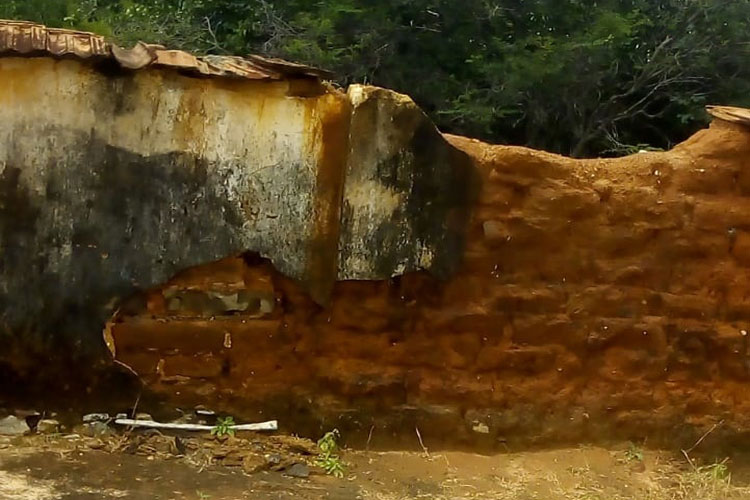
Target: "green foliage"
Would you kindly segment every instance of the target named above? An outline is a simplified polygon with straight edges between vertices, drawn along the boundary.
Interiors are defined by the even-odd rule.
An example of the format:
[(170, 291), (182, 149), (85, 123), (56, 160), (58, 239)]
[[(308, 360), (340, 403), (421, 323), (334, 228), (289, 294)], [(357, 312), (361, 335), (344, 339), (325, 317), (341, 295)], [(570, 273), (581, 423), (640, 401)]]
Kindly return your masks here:
[(644, 454), (643, 449), (636, 445), (632, 443), (630, 443), (628, 448), (625, 453), (625, 457), (628, 462), (642, 462), (644, 459)]
[(211, 434), (218, 437), (229, 436), (234, 436), (236, 431), (232, 428), (235, 424), (233, 417), (229, 416), (223, 418), (219, 417), (216, 425), (211, 430)]
[(697, 470), (698, 473), (704, 476), (708, 479), (715, 482), (724, 482), (729, 483), (731, 480), (731, 476), (727, 465), (726, 464), (727, 460), (699, 467)]
[(4, 0), (0, 6), (0, 17), (24, 19), (103, 33), (124, 46), (142, 40), (203, 53), (243, 54), (259, 53), (296, 60), (327, 68), (339, 75), (339, 83), (365, 82), (388, 87), (411, 95), (444, 131), (474, 136), (495, 142), (520, 144), (576, 156), (625, 154), (635, 150), (670, 147), (706, 124), (705, 104), (750, 106), (750, 49), (750, 0), (600, 0), (594, 3), (583, 0), (384, 0), (373, 2), (345, 0)]
[(317, 443), (320, 452), (316, 460), (316, 464), (325, 470), (326, 474), (332, 475), (338, 478), (343, 478), (345, 474), (345, 468), (338, 453), (339, 449), (337, 442), (339, 435), (339, 430), (335, 429), (326, 433)]

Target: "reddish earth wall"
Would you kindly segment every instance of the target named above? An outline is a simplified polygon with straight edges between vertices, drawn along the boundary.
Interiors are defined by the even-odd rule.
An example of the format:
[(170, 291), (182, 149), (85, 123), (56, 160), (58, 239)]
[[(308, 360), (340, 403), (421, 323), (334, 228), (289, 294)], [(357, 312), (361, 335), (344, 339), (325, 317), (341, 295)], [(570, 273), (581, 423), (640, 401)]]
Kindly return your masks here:
[(457, 276), (444, 283), (420, 274), (410, 274), (388, 282), (338, 282), (329, 307), (316, 306), (300, 288), (258, 259), (238, 257), (186, 271), (161, 288), (149, 292), (145, 306), (125, 306), (109, 328), (118, 359), (133, 368), (151, 389), (177, 404), (206, 404), (251, 417), (259, 409), (295, 430), (312, 425), (343, 427), (365, 439), (374, 425), (373, 442), (393, 431), (419, 427), (428, 444), (444, 438), (494, 447), (506, 443), (542, 443), (615, 437), (686, 440), (725, 420), (715, 435), (738, 435), (750, 429), (749, 358), (747, 333), (750, 327), (750, 129), (718, 120), (712, 126), (670, 152), (640, 154), (623, 159), (578, 161), (520, 148), (493, 146), (455, 136), (448, 139), (475, 159), (482, 182), (480, 199), (473, 213), (463, 265)]

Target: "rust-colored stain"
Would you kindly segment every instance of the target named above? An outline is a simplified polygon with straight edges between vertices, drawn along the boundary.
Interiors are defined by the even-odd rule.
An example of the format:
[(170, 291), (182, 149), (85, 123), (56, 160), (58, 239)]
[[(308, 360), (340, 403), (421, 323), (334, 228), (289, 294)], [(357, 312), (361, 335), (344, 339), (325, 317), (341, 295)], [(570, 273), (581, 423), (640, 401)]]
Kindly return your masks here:
[(340, 220), (344, 183), (348, 153), (348, 139), (351, 108), (349, 101), (343, 96), (335, 94), (327, 94), (325, 104), (311, 112), (321, 114), (313, 121), (318, 129), (310, 136), (320, 145), (318, 167), (316, 178), (314, 215), (314, 230), (309, 249), (307, 278), (311, 296), (319, 303), (327, 303), (336, 280)]
[(48, 27), (39, 24), (23, 21), (0, 20), (0, 56), (37, 56), (72, 57), (84, 60), (96, 60), (109, 59), (115, 61), (124, 68), (135, 70), (151, 67), (169, 68), (198, 76), (236, 78), (253, 80), (330, 79), (333, 75), (326, 71), (300, 64), (254, 55), (245, 57), (208, 55), (198, 56), (181, 50), (170, 50), (162, 46), (140, 42), (130, 49), (122, 48), (110, 43), (102, 36), (87, 32)]

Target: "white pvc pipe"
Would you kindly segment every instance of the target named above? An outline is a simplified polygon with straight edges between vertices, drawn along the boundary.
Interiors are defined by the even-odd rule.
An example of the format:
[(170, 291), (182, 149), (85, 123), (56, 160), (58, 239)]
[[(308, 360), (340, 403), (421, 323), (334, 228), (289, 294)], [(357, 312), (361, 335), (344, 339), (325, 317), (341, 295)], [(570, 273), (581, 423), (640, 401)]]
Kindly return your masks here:
[[(147, 420), (121, 419), (116, 419), (114, 424), (135, 427), (157, 428), (166, 429), (192, 431), (211, 431), (215, 426), (192, 424), (164, 423)], [(227, 426), (236, 431), (273, 431), (278, 430), (278, 420), (273, 420), (265, 422)]]

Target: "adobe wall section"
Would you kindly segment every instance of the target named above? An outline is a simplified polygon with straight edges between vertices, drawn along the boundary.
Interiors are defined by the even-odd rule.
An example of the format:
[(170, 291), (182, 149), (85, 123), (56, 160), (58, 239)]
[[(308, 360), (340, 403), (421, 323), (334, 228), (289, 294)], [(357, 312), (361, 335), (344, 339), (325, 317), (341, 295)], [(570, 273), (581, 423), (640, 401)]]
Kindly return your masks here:
[[(459, 274), (443, 282), (418, 272), (390, 280), (337, 282), (329, 307), (317, 306), (297, 284), (283, 277), (267, 262), (249, 255), (190, 270), (150, 293), (146, 309), (115, 318), (110, 331), (117, 358), (135, 369), (149, 388), (176, 404), (207, 404), (239, 415), (279, 417), (288, 429), (321, 424), (346, 429), (349, 437), (388, 441), (396, 430), (416, 447), (412, 431), (417, 425), (428, 444), (465, 442), (492, 448), (507, 445), (625, 438), (690, 444), (716, 422), (725, 421), (710, 437), (744, 437), (750, 427), (748, 330), (750, 323), (750, 129), (720, 120), (670, 152), (640, 154), (622, 159), (578, 161), (521, 148), (494, 146), (454, 136), (448, 140), (474, 158), (482, 187), (467, 228), (467, 245)], [(169, 298), (190, 292), (193, 305)], [(246, 296), (244, 310), (226, 305)]]
[(671, 152), (638, 154), (624, 159), (578, 161), (520, 148), (493, 146), (455, 136), (445, 140), (408, 98), (378, 89), (354, 86), (347, 95), (311, 80), (240, 81), (221, 78), (195, 78), (155, 67), (133, 72), (72, 60), (0, 57), (0, 304), (0, 375), (47, 376), (46, 391), (55, 393), (71, 376), (88, 374), (93, 362), (109, 359), (100, 333), (110, 317), (104, 336), (113, 354), (170, 405), (204, 404), (240, 417), (273, 416), (294, 431), (337, 426), (353, 437), (412, 436), (415, 425), (429, 442), (466, 442), (487, 447), (611, 438), (692, 439), (724, 420), (710, 438), (746, 436), (750, 426), (748, 401), (750, 304), (750, 130), (721, 119)]

